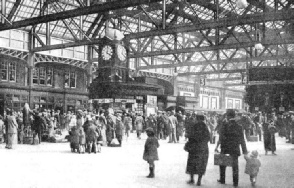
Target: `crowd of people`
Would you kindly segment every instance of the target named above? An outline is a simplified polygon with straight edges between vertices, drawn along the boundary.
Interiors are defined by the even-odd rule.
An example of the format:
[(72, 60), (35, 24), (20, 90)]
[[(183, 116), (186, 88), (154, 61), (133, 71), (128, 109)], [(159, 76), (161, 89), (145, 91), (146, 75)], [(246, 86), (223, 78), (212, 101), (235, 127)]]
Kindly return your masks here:
[[(234, 186), (238, 186), (239, 176), (238, 158), (241, 154), (240, 147), (241, 146), (244, 157), (248, 163), (246, 167), (246, 173), (250, 175), (250, 181), (255, 184), (259, 166), (262, 164), (257, 159), (258, 151), (248, 152), (246, 146), (246, 141), (263, 141), (266, 156), (270, 151), (273, 155), (277, 155), (276, 151), (275, 134), (286, 138), (286, 142), (291, 142), (294, 134), (294, 115), (289, 112), (283, 114), (267, 113), (263, 113), (259, 112), (255, 113), (241, 112), (229, 109), (223, 114), (212, 113), (208, 114), (194, 112), (168, 111), (160, 111), (156, 114), (151, 114), (145, 117), (142, 113), (138, 113), (109, 109), (105, 110), (101, 109), (95, 111), (79, 110), (72, 112), (69, 111), (65, 114), (61, 114), (59, 110), (31, 110), (26, 104), (21, 112), (16, 112), (7, 108), (4, 117), (0, 116), (0, 142), (6, 142), (6, 149), (12, 149), (16, 143), (24, 143), (24, 137), (30, 135), (33, 139), (31, 144), (38, 144), (42, 141), (47, 141), (54, 140), (54, 135), (64, 131), (68, 133), (68, 138), (72, 152), (84, 153), (101, 152), (101, 146), (120, 147), (123, 145), (123, 140), (127, 141), (131, 133), (136, 133), (137, 139), (141, 139), (141, 134), (145, 131), (148, 137), (145, 144), (143, 159), (148, 162), (150, 171), (148, 178), (155, 178), (155, 165), (154, 161), (158, 160), (157, 148), (160, 146), (158, 140), (166, 140), (167, 143), (178, 143), (182, 137), (186, 142), (184, 149), (189, 153), (187, 164), (186, 173), (190, 175), (189, 184), (195, 184), (194, 175), (198, 175), (197, 185), (201, 185), (201, 181), (202, 177), (205, 173), (209, 154), (209, 147), (208, 143), (216, 144), (214, 152), (218, 153), (220, 147), (220, 153), (230, 155), (232, 160), (233, 180)], [(226, 175), (226, 166), (220, 165), (220, 176), (219, 183), (224, 184)]]

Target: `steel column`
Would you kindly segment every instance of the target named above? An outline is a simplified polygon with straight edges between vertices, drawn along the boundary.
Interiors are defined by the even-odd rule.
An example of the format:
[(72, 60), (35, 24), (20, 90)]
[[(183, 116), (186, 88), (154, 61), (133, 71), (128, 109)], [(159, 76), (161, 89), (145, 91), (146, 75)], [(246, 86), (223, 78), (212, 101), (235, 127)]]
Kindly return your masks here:
[(1, 19), (1, 23), (4, 24), (5, 24), (6, 20), (5, 18), (6, 14), (6, 0), (2, 0), (1, 3), (1, 15), (2, 13)]
[(165, 29), (166, 25), (166, 0), (162, 0), (162, 29)]

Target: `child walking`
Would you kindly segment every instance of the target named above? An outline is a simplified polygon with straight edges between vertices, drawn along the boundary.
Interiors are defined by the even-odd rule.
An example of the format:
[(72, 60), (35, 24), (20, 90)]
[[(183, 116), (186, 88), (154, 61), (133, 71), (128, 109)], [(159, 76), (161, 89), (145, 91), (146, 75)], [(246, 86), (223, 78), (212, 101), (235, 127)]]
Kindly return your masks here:
[(252, 186), (255, 186), (257, 174), (258, 174), (261, 163), (259, 159), (258, 158), (258, 151), (254, 150), (250, 153), (250, 156), (246, 155), (244, 157), (246, 161), (245, 173), (249, 175)]
[(143, 158), (143, 159), (149, 163), (149, 170), (150, 172), (147, 178), (154, 178), (155, 176), (154, 169), (155, 171), (155, 166), (154, 162), (155, 160), (159, 160), (158, 156), (158, 152), (157, 149), (159, 146), (158, 140), (155, 136), (154, 130), (150, 127), (145, 130), (148, 137), (145, 143)]

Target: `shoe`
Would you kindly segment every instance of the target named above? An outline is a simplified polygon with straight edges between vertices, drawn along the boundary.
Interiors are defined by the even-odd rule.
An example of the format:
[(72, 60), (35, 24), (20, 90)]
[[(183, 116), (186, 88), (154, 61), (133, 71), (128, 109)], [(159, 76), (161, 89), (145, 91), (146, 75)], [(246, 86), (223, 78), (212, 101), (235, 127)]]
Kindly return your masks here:
[(276, 153), (272, 152), (272, 155), (278, 155)]
[(199, 180), (196, 185), (199, 186), (201, 186), (201, 182)]
[(194, 180), (191, 180), (187, 181), (187, 184), (194, 184), (196, 182)]
[(265, 155), (269, 154), (267, 153), (269, 152), (265, 151)]
[(221, 184), (225, 184), (225, 181), (217, 180), (217, 182)]
[(238, 187), (238, 184), (234, 183), (233, 185), (234, 187)]

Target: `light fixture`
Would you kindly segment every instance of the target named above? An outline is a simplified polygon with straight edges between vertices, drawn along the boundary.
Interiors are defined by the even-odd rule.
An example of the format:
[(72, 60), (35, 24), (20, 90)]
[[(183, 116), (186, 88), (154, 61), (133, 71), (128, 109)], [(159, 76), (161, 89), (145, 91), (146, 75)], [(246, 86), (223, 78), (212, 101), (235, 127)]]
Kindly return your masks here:
[(248, 6), (248, 2), (245, 0), (237, 0), (236, 2), (236, 6), (241, 9), (243, 9), (247, 7)]
[(259, 42), (255, 44), (254, 47), (256, 50), (262, 50), (263, 49), (263, 45)]
[(261, 41), (261, 36), (260, 31), (261, 30), (257, 29), (257, 25), (256, 24), (256, 29), (255, 34), (256, 42), (254, 46), (255, 49), (258, 50), (262, 50), (263, 48), (263, 46), (260, 41)]
[(124, 34), (119, 30), (118, 29), (106, 28), (105, 32), (105, 36), (111, 40), (122, 40), (124, 38)]

